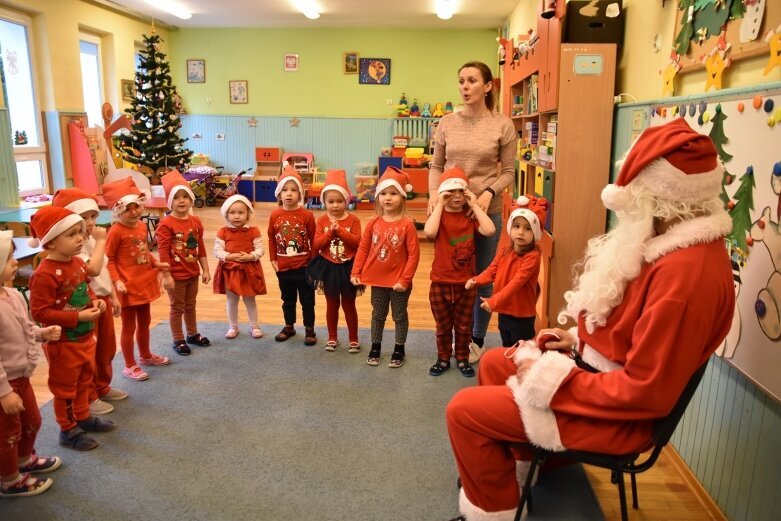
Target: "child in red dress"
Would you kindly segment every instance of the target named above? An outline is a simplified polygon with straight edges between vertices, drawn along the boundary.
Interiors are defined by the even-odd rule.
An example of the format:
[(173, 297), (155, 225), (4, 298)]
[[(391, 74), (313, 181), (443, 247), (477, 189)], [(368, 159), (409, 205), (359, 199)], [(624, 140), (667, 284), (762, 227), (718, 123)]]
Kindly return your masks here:
[(325, 205), (327, 213), (317, 220), (313, 251), (318, 252), (307, 267), (307, 278), (310, 284), (324, 294), (326, 299), (326, 319), (329, 338), (324, 349), (328, 351), (335, 351), (338, 345), (337, 328), (340, 303), (344, 310), (349, 336), (349, 353), (356, 353), (360, 351), (360, 345), (358, 339), (358, 318), (355, 303), (358, 288), (350, 283), (350, 275), (356, 250), (360, 241), (361, 226), (358, 218), (347, 211), (347, 205), (351, 198), (344, 170), (328, 170), (321, 194), (321, 199)]
[(33, 239), (28, 240), (31, 246), (41, 245), (49, 254), (37, 267), (30, 281), (30, 306), (32, 318), (44, 326), (57, 325), (62, 326), (62, 336), (57, 340), (49, 341), (44, 347), (49, 365), (48, 385), (53, 395), (53, 407), (56, 420), (61, 429), (59, 440), (60, 445), (77, 450), (89, 450), (98, 446), (98, 442), (84, 432), (107, 432), (116, 428), (114, 423), (91, 415), (89, 409), (89, 395), (92, 390), (96, 343), (93, 324), (106, 309), (105, 302), (97, 298), (88, 285), (88, 277), (98, 275), (102, 266), (107, 233), (100, 227), (92, 231), (97, 243), (88, 265), (78, 256), (83, 248), (85, 228), (84, 219), (68, 209), (50, 206), (39, 209), (33, 216), (30, 223)]
[[(140, 222), (145, 198), (130, 176), (102, 185), (104, 199), (112, 210), (115, 221), (109, 232), (106, 247), (109, 273), (120, 299), (122, 328), (120, 338), (120, 344), (126, 366), (122, 374), (131, 380), (144, 381), (150, 376), (138, 365), (159, 366), (170, 364), (170, 358), (151, 353), (149, 327), (151, 320), (150, 303), (160, 297), (160, 285), (157, 271), (163, 271), (165, 276), (170, 277), (167, 264), (159, 262), (149, 251), (146, 227)], [(134, 352), (134, 335), (138, 346), (140, 356), (137, 365)]]
[(277, 342), (285, 341), (296, 334), (294, 326), (296, 319), (296, 301), (300, 299), (305, 329), (304, 344), (308, 346), (316, 345), (317, 340), (314, 328), (315, 316), (315, 299), (314, 288), (306, 281), (306, 268), (313, 254), (312, 243), (314, 239), (316, 226), (312, 212), (301, 207), (304, 194), (303, 183), (299, 174), (289, 164), (285, 168), (278, 181), (275, 193), (281, 204), (281, 208), (275, 209), (269, 217), (268, 234), (270, 245), (270, 258), (272, 266), (276, 272), (282, 296), (285, 326), (275, 338)]
[[(164, 277), (163, 284), (168, 293), (170, 305), (169, 322), (173, 338), (173, 349), (177, 354), (185, 356), (191, 354), (189, 344), (205, 347), (211, 345), (209, 339), (198, 332), (196, 313), (196, 302), (199, 280), (206, 285), (211, 279), (203, 240), (204, 228), (200, 219), (190, 213), (195, 197), (188, 183), (177, 170), (171, 170), (161, 178), (167, 198), (167, 206), (172, 212), (161, 220), (156, 230), (156, 237), (160, 260), (170, 266), (170, 277)], [(183, 317), (187, 333), (186, 340), (182, 327)]]
[(60, 467), (62, 462), (59, 457), (39, 457), (34, 449), (37, 434), (41, 425), (41, 417), (30, 379), (40, 356), (40, 341), (58, 341), (62, 329), (57, 325), (41, 328), (31, 321), (25, 301), (19, 292), (4, 286), (16, 276), (17, 262), (13, 255), (12, 231), (0, 231), (0, 325), (0, 439), (5, 440), (0, 446), (0, 497), (19, 497), (37, 495), (47, 490), (53, 483), (51, 479), (43, 479), (30, 474), (50, 472)]
[(540, 291), (538, 280), (541, 261), (541, 252), (536, 243), (540, 240), (548, 206), (547, 200), (529, 195), (518, 197), (517, 206), (510, 214), (507, 221), (507, 231), (511, 241), (511, 245), (499, 252), (488, 268), (477, 276), (466, 282), (466, 289), (493, 283), (495, 290), (491, 298), (482, 298), (481, 308), (490, 313), (494, 311), (499, 313), (498, 326), (504, 347), (511, 347), (520, 340), (529, 340), (535, 337), (535, 328), (536, 304)]
[(419, 261), (419, 244), (413, 220), (406, 215), (406, 193), (412, 190), (406, 174), (394, 167), (387, 167), (376, 186), (375, 207), (378, 215), (369, 222), (362, 236), (351, 273), (351, 281), (355, 286), (371, 285), (372, 320), (371, 333), (371, 348), (367, 360), (367, 365), (376, 366), (380, 365), (381, 345), (384, 328), (390, 305), (395, 326), (395, 345), (388, 367), (393, 368), (401, 367), (405, 361), (405, 344), (409, 325), (407, 307), (412, 288), (412, 280)]
[(266, 284), (260, 260), (264, 253), (261, 232), (256, 226), (250, 226), (250, 220), (254, 214), (253, 205), (245, 196), (237, 194), (226, 199), (220, 210), (226, 225), (217, 232), (214, 253), (219, 260), (215, 273), (213, 285), (214, 293), (226, 295), (229, 327), (225, 337), (229, 339), (235, 338), (239, 335), (238, 322), (238, 302), (240, 295), (245, 305), (250, 325), (250, 335), (254, 338), (260, 338), (264, 335), (258, 323), (258, 315), (255, 296), (266, 294)]

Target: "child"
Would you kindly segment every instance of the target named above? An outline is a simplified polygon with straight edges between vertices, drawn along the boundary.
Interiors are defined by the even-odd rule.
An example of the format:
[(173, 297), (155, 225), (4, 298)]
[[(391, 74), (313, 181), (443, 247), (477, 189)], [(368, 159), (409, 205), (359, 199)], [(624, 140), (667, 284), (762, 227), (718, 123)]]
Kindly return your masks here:
[(139, 364), (149, 366), (162, 366), (170, 363), (170, 358), (151, 353), (149, 327), (151, 321), (150, 303), (160, 297), (160, 285), (158, 279), (158, 270), (167, 271), (168, 265), (160, 262), (149, 252), (146, 227), (140, 222), (145, 198), (130, 176), (102, 185), (103, 195), (116, 221), (109, 231), (106, 247), (108, 270), (120, 300), (122, 329), (120, 336), (120, 344), (126, 366), (122, 374), (129, 379), (140, 381), (148, 379), (148, 374), (139, 367), (135, 360), (133, 341), (134, 333), (139, 351)]
[(87, 283), (89, 276), (98, 276), (105, 251), (106, 231), (98, 227), (92, 232), (96, 242), (92, 257), (87, 265), (79, 256), (83, 248), (85, 228), (83, 219), (68, 209), (50, 206), (41, 208), (33, 215), (30, 225), (33, 238), (28, 240), (31, 247), (42, 246), (49, 254), (38, 266), (30, 279), (30, 306), (32, 317), (44, 327), (58, 325), (63, 328), (60, 339), (49, 341), (44, 347), (49, 365), (48, 385), (53, 395), (53, 407), (56, 420), (61, 429), (59, 440), (60, 445), (77, 450), (90, 450), (98, 446), (98, 442), (84, 432), (107, 432), (116, 428), (114, 423), (89, 414), (89, 395), (93, 385), (93, 370), (96, 348), (93, 324), (106, 309), (105, 301), (96, 298)]
[(296, 299), (300, 298), (305, 329), (305, 337), (304, 344), (308, 346), (315, 345), (317, 340), (314, 328), (315, 314), (314, 305), (315, 301), (314, 290), (306, 281), (306, 268), (312, 255), (312, 243), (315, 233), (315, 221), (312, 212), (300, 207), (304, 192), (301, 177), (290, 165), (286, 165), (275, 189), (275, 194), (283, 207), (273, 210), (269, 218), (268, 233), (269, 241), (274, 241), (270, 246), (270, 261), (278, 277), (283, 303), (282, 307), (286, 326), (274, 339), (279, 342), (285, 341), (296, 334), (294, 327), (296, 320)]
[(395, 326), (395, 345), (389, 365), (392, 369), (400, 367), (405, 363), (405, 345), (408, 328), (407, 306), (412, 287), (412, 280), (419, 261), (419, 244), (413, 220), (406, 215), (406, 191), (412, 191), (406, 174), (394, 167), (388, 167), (380, 178), (375, 190), (375, 204), (377, 215), (368, 224), (362, 236), (355, 259), (351, 280), (354, 285), (371, 285), (372, 320), (371, 333), (371, 349), (366, 363), (373, 366), (379, 365), (383, 332), (390, 303)]
[(219, 260), (214, 276), (213, 289), (216, 294), (226, 294), (229, 328), (225, 337), (231, 340), (239, 335), (238, 322), (238, 301), (241, 296), (246, 308), (250, 324), (250, 335), (254, 338), (261, 338), (264, 334), (258, 324), (258, 315), (255, 296), (267, 294), (264, 275), (259, 259), (263, 256), (264, 250), (260, 230), (255, 226), (250, 226), (249, 222), (254, 213), (253, 205), (245, 196), (237, 194), (226, 199), (220, 210), (226, 225), (217, 232), (214, 253)]
[[(198, 290), (199, 276), (202, 283), (207, 284), (211, 279), (203, 238), (204, 228), (200, 219), (190, 214), (195, 197), (188, 183), (177, 170), (172, 170), (161, 177), (167, 200), (167, 205), (171, 212), (160, 221), (156, 230), (156, 237), (160, 260), (170, 266), (170, 276), (164, 276), (163, 284), (168, 293), (170, 305), (169, 323), (173, 339), (173, 348), (176, 353), (183, 356), (191, 354), (190, 344), (205, 347), (211, 345), (209, 339), (198, 332), (196, 316), (196, 301)], [(182, 328), (182, 318), (184, 318), (187, 334), (186, 341)]]
[[(434, 240), (434, 258), (430, 275), (431, 281), (429, 298), (436, 325), (437, 359), (428, 372), (433, 376), (439, 376), (450, 367), (451, 352), (455, 350), (456, 365), (465, 377), (473, 377), (475, 372), (469, 361), (469, 348), (475, 292), (474, 288), (466, 289), (463, 284), (475, 275), (475, 245), (474, 238), (476, 231), (485, 236), (492, 236), (496, 230), (492, 221), (476, 203), (476, 196), (468, 190), (468, 178), (461, 168), (452, 168), (441, 173), (438, 189), (438, 201), (424, 227), (425, 236)], [(474, 218), (467, 216), (470, 208)]]
[[(127, 392), (114, 388), (110, 386), (113, 375), (112, 362), (117, 350), (114, 323), (114, 317), (118, 317), (121, 310), (119, 302), (108, 272), (104, 257), (99, 275), (92, 277), (89, 283), (90, 287), (99, 299), (103, 300), (106, 306), (106, 312), (102, 313), (95, 325), (96, 331), (96, 350), (95, 369), (92, 388), (90, 392), (90, 414), (101, 415), (113, 412), (114, 406), (107, 402), (126, 399)], [(95, 251), (96, 241), (93, 234), (99, 209), (96, 197), (78, 188), (59, 189), (53, 197), (52, 205), (66, 208), (80, 215), (85, 221), (87, 235), (84, 242), (84, 247), (79, 256), (87, 263)]]
[(16, 276), (17, 262), (13, 256), (12, 231), (0, 231), (0, 261), (2, 265), (0, 276), (0, 438), (5, 441), (0, 445), (0, 497), (16, 497), (37, 495), (47, 490), (53, 483), (51, 479), (41, 479), (30, 474), (50, 472), (60, 467), (62, 460), (58, 457), (38, 457), (34, 448), (37, 434), (41, 425), (41, 416), (29, 378), (36, 367), (39, 356), (40, 341), (57, 341), (60, 337), (62, 327), (55, 325), (44, 328), (37, 327), (29, 318), (27, 306), (20, 293), (3, 286)]
[(488, 312), (497, 311), (499, 315), (498, 325), (504, 347), (511, 347), (520, 340), (529, 340), (535, 337), (534, 325), (536, 312), (536, 302), (540, 292), (538, 281), (541, 259), (540, 249), (536, 244), (540, 239), (548, 205), (547, 200), (529, 195), (518, 197), (517, 206), (508, 217), (507, 229), (511, 242), (510, 246), (499, 252), (488, 268), (476, 277), (469, 280), (464, 287), (468, 289), (493, 282), (495, 288), (501, 288), (489, 298), (482, 298), (481, 307)]
[(347, 212), (347, 205), (351, 198), (344, 170), (328, 170), (321, 194), (327, 213), (318, 218), (313, 250), (318, 253), (310, 263), (307, 269), (307, 278), (310, 284), (326, 295), (326, 319), (329, 338), (324, 350), (335, 351), (338, 344), (337, 330), (340, 301), (345, 314), (348, 330), (350, 354), (360, 352), (360, 345), (358, 339), (358, 319), (355, 303), (357, 288), (350, 283), (350, 276), (353, 265), (353, 261), (361, 236), (360, 220), (355, 216)]

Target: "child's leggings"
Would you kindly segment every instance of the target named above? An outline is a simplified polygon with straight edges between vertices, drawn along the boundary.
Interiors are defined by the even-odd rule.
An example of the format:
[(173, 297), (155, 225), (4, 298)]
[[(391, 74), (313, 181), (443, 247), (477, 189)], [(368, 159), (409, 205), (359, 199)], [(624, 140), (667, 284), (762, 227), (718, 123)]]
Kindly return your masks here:
[(396, 292), (392, 288), (371, 286), (371, 293), (372, 314), (371, 335), (371, 340), (372, 344), (378, 344), (382, 342), (384, 328), (390, 304), (392, 311), (392, 315), (395, 325), (395, 344), (400, 345), (405, 344), (409, 325), (408, 318), (407, 307), (411, 292), (411, 287), (404, 292)]
[(121, 311), (121, 318), (122, 326), (120, 340), (121, 347), (126, 367), (131, 367), (136, 364), (134, 353), (134, 346), (133, 342), (135, 334), (135, 340), (138, 345), (139, 355), (144, 358), (151, 358), (149, 325), (151, 321), (150, 303), (123, 307)]
[(449, 360), (453, 349), (453, 335), (455, 331), (455, 357), (457, 361), (466, 361), (469, 357), (469, 344), (471, 340), (473, 313), (473, 305), (477, 288), (468, 290), (461, 284), (447, 284), (432, 282), (430, 288), (430, 303), (436, 326), (436, 337), (438, 360)]
[[(239, 295), (232, 292), (226, 289), (227, 305), (227, 314), (230, 326), (235, 328), (238, 324), (238, 307)], [(250, 325), (252, 326), (256, 326), (258, 322), (258, 314), (255, 296), (242, 296), (241, 298), (245, 305)]]
[(95, 327), (97, 343), (96, 345), (95, 368), (93, 380), (95, 387), (91, 390), (89, 400), (91, 402), (110, 391), (112, 386), (110, 386), (113, 375), (112, 364), (113, 359), (116, 353), (116, 340), (113, 311), (113, 307), (109, 296), (101, 296), (100, 299), (104, 301), (106, 309), (95, 322)]
[(349, 342), (358, 342), (358, 320), (355, 296), (347, 295), (334, 295), (330, 296), (326, 293), (325, 297), (327, 306), (326, 311), (326, 319), (329, 337), (329, 341), (336, 341), (338, 337), (337, 329), (339, 316), (339, 312), (340, 304), (343, 309), (348, 329)]
[(96, 344), (94, 333), (90, 333), (73, 340), (60, 340), (56, 342), (49, 342), (43, 347), (49, 366), (48, 386), (53, 396), (53, 407), (55, 418), (62, 431), (66, 432), (76, 426), (78, 421), (89, 419), (89, 395), (93, 387), (93, 373)]
[(36, 439), (42, 420), (32, 386), (27, 376), (8, 381), (13, 391), (17, 393), (22, 400), (25, 410), (15, 414), (9, 415), (0, 410), (0, 440), (4, 440), (0, 445), (0, 476), (11, 476), (18, 472), (20, 459), (29, 457), (33, 452)]
[(182, 319), (183, 317), (188, 337), (198, 333), (196, 314), (196, 301), (200, 276), (196, 276), (187, 279), (179, 280), (174, 280), (175, 284), (174, 289), (168, 291), (170, 306), (169, 322), (172, 335), (174, 341), (180, 341), (185, 339), (182, 327)]

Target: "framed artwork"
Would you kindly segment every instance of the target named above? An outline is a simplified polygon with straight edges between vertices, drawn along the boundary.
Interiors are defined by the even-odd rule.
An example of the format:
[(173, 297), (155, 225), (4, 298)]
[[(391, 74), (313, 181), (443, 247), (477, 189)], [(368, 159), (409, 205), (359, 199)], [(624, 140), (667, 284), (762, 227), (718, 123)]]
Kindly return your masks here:
[(186, 59), (187, 67), (187, 83), (205, 83), (205, 60), (201, 59)]
[(248, 103), (248, 80), (230, 80), (229, 84), (230, 104), (244, 104)]
[(389, 85), (391, 72), (391, 60), (382, 58), (359, 58), (359, 84), (368, 84)]
[(284, 53), (284, 72), (294, 72), (298, 71), (299, 63), (299, 55), (291, 53)]
[(133, 80), (121, 79), (121, 92), (122, 100), (128, 101), (132, 101), (135, 97), (136, 92), (135, 87)]
[(358, 53), (354, 52), (344, 52), (343, 55), (343, 74), (358, 74)]

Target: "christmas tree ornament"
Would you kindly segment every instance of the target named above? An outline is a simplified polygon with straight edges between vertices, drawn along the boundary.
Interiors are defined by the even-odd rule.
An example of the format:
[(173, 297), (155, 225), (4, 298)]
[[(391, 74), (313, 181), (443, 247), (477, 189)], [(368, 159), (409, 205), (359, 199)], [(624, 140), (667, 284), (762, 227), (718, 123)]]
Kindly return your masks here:
[(774, 102), (772, 98), (767, 98), (769, 99), (766, 99), (764, 104), (763, 106), (763, 110), (767, 113), (773, 112)]
[(733, 222), (733, 228), (727, 238), (736, 241), (739, 247), (744, 249), (751, 245), (749, 232), (752, 225), (752, 220), (749, 212), (753, 209), (753, 193), (756, 187), (753, 171), (753, 166), (749, 165), (744, 174), (740, 179), (740, 185), (733, 197), (735, 202), (733, 207), (729, 210), (729, 214)]
[(760, 95), (756, 95), (753, 99), (752, 101), (752, 105), (755, 109), (759, 110), (762, 105), (762, 98)]

